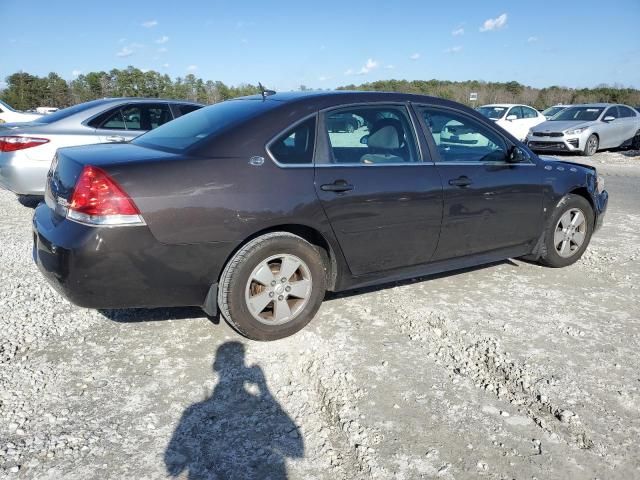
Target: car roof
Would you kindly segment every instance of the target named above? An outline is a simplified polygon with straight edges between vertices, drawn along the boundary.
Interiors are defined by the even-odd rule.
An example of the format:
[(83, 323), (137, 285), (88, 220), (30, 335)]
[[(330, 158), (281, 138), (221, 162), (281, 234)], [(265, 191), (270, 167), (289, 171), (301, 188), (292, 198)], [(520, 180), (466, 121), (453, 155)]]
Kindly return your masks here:
[(453, 101), (431, 96), (396, 92), (337, 90), (335, 91), (305, 91), (279, 92), (263, 97), (259, 94), (237, 98), (229, 101), (254, 101), (277, 102), (286, 105), (296, 104), (302, 107), (321, 109), (352, 104), (374, 102), (387, 102), (400, 103), (411, 102), (460, 108), (461, 104)]
[(96, 100), (103, 103), (103, 104), (112, 103), (128, 102), (135, 103), (148, 103), (161, 101), (162, 102), (181, 103), (185, 103), (197, 105), (204, 105), (197, 102), (186, 100), (182, 100), (163, 98), (134, 97), (106, 97), (104, 98)]

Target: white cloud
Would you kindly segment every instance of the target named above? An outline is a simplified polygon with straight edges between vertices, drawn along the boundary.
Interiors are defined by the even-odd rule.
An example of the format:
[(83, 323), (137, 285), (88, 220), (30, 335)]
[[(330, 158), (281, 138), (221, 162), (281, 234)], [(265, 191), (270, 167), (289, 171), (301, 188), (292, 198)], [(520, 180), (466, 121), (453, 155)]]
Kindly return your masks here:
[(141, 24), (144, 28), (150, 28), (154, 27), (158, 25), (158, 21), (156, 20), (148, 20), (150, 21), (146, 21)]
[(479, 31), (482, 32), (497, 30), (501, 29), (506, 25), (507, 21), (507, 15), (508, 14), (504, 13), (494, 19), (487, 19), (480, 28)]
[(168, 50), (169, 49), (165, 47), (161, 47), (157, 49), (157, 52), (160, 53), (166, 53)]
[(169, 37), (165, 35), (161, 36), (163, 37), (158, 38), (155, 42), (158, 44), (164, 44), (168, 42), (169, 41)]
[(169, 63), (165, 63), (161, 66), (164, 68), (169, 68), (170, 64)]
[(464, 31), (465, 32), (463, 27), (461, 27), (454, 29), (451, 33), (453, 36), (457, 36), (464, 35)]
[(384, 69), (391, 70), (395, 69), (395, 66), (391, 64), (389, 64), (384, 66)]
[(134, 51), (130, 48), (128, 46), (124, 46), (121, 50), (116, 53), (116, 56), (119, 57), (128, 57), (134, 54)]
[(198, 70), (198, 66), (196, 65), (190, 65), (187, 67), (187, 71), (193, 72), (194, 71)]
[(143, 73), (146, 73), (150, 71), (150, 69), (146, 68), (142, 68), (139, 70)]
[(415, 52), (417, 53), (412, 54), (409, 58), (414, 61), (420, 59), (421, 55), (422, 54)]
[(79, 75), (83, 73), (81, 70), (75, 69), (72, 71), (72, 75), (74, 78), (79, 76)]
[(332, 76), (323, 76), (325, 75), (318, 77), (318, 79), (321, 83), (322, 82), (329, 80), (333, 78)]
[(139, 43), (135, 43), (135, 42), (129, 45), (130, 48), (135, 49), (139, 49), (144, 48), (144, 45)]
[(533, 43), (538, 41), (538, 37), (534, 36), (532, 36), (527, 39), (528, 44), (529, 43)]
[(121, 38), (118, 41), (118, 43), (125, 43), (127, 40), (127, 38), (123, 38), (125, 37)]
[(353, 69), (349, 68), (351, 69), (347, 69), (344, 73), (344, 75), (349, 76), (354, 74), (355, 73)]
[(458, 53), (462, 51), (464, 47), (460, 46), (454, 46), (444, 50), (445, 53)]
[(0, 81), (0, 90), (2, 90), (6, 88), (7, 88), (7, 83), (3, 81)]
[(362, 75), (367, 74), (373, 70), (379, 67), (379, 62), (370, 58), (369, 58), (365, 64), (360, 70), (358, 74)]

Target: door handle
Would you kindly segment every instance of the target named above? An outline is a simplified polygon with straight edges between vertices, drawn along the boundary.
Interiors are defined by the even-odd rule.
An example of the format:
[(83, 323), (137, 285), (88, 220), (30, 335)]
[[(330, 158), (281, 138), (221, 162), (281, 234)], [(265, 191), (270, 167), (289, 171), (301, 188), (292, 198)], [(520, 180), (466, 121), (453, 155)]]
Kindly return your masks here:
[(125, 140), (126, 139), (122, 136), (116, 135), (110, 135), (112, 136), (107, 136), (106, 139), (107, 142), (124, 142)]
[(334, 183), (321, 185), (321, 190), (324, 191), (336, 192), (338, 193), (353, 190), (354, 186), (348, 183), (344, 180), (336, 180)]
[(461, 187), (466, 187), (472, 184), (473, 182), (468, 177), (464, 176), (457, 177), (459, 178), (449, 180), (449, 185)]

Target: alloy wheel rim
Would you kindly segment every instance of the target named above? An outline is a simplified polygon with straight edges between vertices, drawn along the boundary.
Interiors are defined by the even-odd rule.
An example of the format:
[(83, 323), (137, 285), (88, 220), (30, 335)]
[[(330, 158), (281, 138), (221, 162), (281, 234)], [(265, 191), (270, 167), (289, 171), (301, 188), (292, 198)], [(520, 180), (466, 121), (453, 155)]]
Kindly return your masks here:
[(561, 216), (556, 225), (554, 233), (554, 246), (558, 255), (564, 258), (568, 258), (576, 254), (585, 242), (587, 231), (587, 224), (585, 214), (578, 208), (573, 208), (568, 210)]
[(258, 264), (254, 269), (249, 277), (245, 291), (245, 301), (250, 314), (258, 321), (267, 325), (281, 325), (292, 321), (303, 311), (310, 299), (312, 288), (312, 280), (310, 271), (305, 262), (295, 255), (287, 254), (280, 254), (271, 256)]
[(591, 137), (588, 141), (588, 149), (591, 154), (595, 153), (596, 148), (597, 140), (595, 137)]

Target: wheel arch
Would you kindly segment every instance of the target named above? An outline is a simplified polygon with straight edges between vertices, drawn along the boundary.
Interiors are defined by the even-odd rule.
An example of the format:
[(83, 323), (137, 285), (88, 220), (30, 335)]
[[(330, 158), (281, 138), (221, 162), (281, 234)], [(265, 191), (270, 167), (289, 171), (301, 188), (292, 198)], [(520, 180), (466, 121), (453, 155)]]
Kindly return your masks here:
[(572, 189), (567, 193), (583, 197), (588, 202), (592, 209), (593, 217), (595, 222), (595, 217), (597, 213), (596, 207), (593, 199), (591, 195), (586, 187), (582, 186), (583, 187), (577, 187)]
[(328, 239), (317, 228), (302, 224), (281, 224), (268, 227), (255, 232), (244, 239), (231, 251), (223, 263), (220, 275), (224, 269), (224, 267), (243, 246), (252, 240), (265, 234), (277, 232), (284, 232), (296, 235), (302, 238), (320, 249), (325, 256), (324, 260), (327, 273), (327, 290), (332, 291), (336, 286), (339, 268), (336, 250)]

